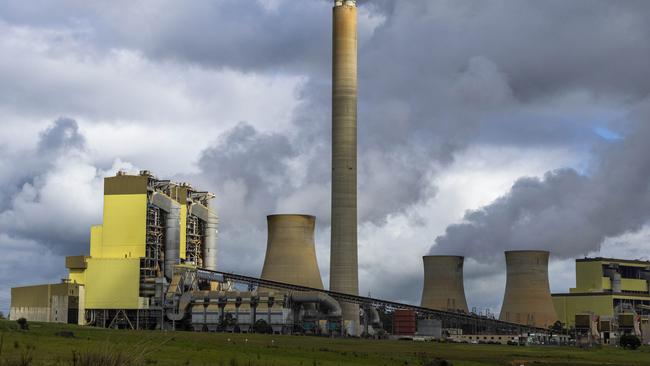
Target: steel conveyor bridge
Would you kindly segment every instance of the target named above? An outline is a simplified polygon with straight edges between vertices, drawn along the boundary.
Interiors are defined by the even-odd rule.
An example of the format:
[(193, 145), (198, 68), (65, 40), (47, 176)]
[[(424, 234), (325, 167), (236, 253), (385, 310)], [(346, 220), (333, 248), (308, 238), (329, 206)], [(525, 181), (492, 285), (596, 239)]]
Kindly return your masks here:
[(462, 328), (470, 330), (475, 334), (483, 333), (500, 334), (549, 334), (550, 330), (546, 329), (507, 322), (479, 315), (438, 310), (391, 301), (325, 290), (263, 279), (239, 274), (204, 269), (198, 268), (197, 272), (199, 279), (221, 282), (232, 282), (279, 290), (319, 292), (330, 296), (338, 301), (357, 304), (363, 307), (371, 306), (377, 308), (389, 310), (404, 309), (413, 310), (419, 317), (442, 320), (444, 328)]

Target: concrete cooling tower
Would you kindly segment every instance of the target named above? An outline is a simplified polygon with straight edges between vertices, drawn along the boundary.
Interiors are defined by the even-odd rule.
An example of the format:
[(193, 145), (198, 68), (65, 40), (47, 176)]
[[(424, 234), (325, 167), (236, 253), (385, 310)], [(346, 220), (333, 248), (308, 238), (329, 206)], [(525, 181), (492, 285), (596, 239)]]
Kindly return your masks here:
[(463, 271), (464, 257), (456, 256), (423, 256), (424, 270), (424, 279), (421, 306), (428, 308), (447, 311), (457, 311), (469, 313), (465, 295), (463, 279)]
[(267, 248), (261, 278), (269, 280), (288, 283), (320, 289), (324, 289), (316, 257), (314, 237), (315, 223), (315, 217), (307, 215), (267, 215), (268, 234)]
[(500, 320), (526, 325), (544, 328), (552, 325), (558, 320), (551, 297), (548, 275), (549, 252), (545, 251), (505, 251), (507, 271), (507, 278), (504, 298), (500, 316)]

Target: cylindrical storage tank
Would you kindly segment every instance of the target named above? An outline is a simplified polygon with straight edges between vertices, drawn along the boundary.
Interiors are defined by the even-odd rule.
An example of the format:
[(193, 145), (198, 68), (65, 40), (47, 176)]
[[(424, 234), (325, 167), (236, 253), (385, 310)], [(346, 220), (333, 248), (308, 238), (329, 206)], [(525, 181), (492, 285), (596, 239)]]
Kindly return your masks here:
[(505, 252), (507, 271), (507, 278), (504, 298), (500, 316), (500, 320), (536, 327), (545, 328), (552, 325), (558, 320), (551, 296), (548, 275), (549, 251), (509, 251)]
[(267, 215), (268, 235), (266, 254), (261, 276), (262, 279), (294, 284), (319, 289), (324, 289), (317, 261), (314, 240), (315, 217), (307, 215)]
[(396, 309), (393, 313), (393, 335), (414, 335), (416, 331), (416, 315), (415, 311), (408, 309)]
[(463, 277), (463, 271), (464, 257), (458, 256), (423, 256), (424, 272), (424, 279), (421, 303), (422, 307), (447, 311), (459, 311), (468, 313), (468, 308), (465, 295)]

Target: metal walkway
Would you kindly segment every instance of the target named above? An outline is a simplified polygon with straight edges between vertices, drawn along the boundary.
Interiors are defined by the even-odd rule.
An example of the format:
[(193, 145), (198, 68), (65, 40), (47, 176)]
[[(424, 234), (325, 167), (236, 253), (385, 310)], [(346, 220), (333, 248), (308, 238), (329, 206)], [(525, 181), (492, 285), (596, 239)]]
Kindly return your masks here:
[(385, 300), (336, 292), (268, 280), (232, 273), (202, 269), (198, 269), (198, 277), (205, 280), (224, 282), (231, 281), (237, 283), (243, 283), (252, 286), (293, 291), (309, 291), (325, 293), (339, 301), (358, 304), (362, 306), (372, 306), (376, 308), (388, 310), (406, 309), (415, 311), (420, 317), (437, 319), (442, 321), (445, 328), (463, 328), (471, 331), (475, 334), (483, 333), (502, 334), (548, 334), (550, 330), (507, 322), (475, 314), (460, 313), (437, 310)]

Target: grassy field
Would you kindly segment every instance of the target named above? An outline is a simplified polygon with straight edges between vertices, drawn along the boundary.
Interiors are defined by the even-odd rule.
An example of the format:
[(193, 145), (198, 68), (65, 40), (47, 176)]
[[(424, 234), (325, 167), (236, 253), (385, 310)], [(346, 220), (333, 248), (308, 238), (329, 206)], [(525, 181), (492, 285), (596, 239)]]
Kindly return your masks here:
[[(0, 334), (1, 342), (0, 365), (101, 365), (96, 357), (109, 354), (114, 362), (105, 364), (113, 366), (128, 365), (115, 358), (135, 359), (131, 365), (222, 365), (226, 366), (303, 365), (423, 365), (423, 361), (438, 358), (449, 360), (456, 366), (519, 365), (650, 365), (650, 349), (646, 348), (635, 351), (628, 351), (612, 347), (593, 350), (551, 347), (524, 347), (485, 345), (449, 344), (402, 341), (373, 341), (350, 339), (335, 339), (297, 336), (255, 335), (146, 331), (118, 331), (83, 327), (37, 323), (30, 323), (27, 331), (18, 330), (15, 322), (0, 321)], [(70, 337), (62, 332), (72, 332), (74, 336)]]

